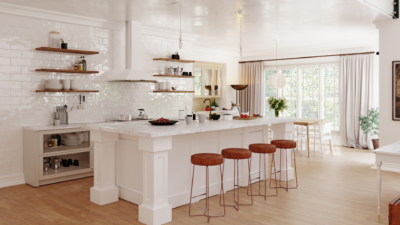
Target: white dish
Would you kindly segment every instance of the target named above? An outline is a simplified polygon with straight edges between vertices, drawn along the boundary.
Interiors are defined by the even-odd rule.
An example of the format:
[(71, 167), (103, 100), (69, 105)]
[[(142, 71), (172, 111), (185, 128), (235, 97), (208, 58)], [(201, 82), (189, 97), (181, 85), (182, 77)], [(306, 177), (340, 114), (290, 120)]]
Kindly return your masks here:
[(230, 114), (226, 114), (224, 115), (223, 116), (223, 120), (229, 121), (233, 120), (233, 116)]

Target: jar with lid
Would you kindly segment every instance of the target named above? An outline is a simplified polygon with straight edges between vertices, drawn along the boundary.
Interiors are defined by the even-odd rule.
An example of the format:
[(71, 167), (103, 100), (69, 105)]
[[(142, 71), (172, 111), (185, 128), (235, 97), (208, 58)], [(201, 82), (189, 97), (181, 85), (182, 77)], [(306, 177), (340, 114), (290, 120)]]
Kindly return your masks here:
[(49, 34), (49, 47), (54, 48), (60, 48), (60, 33), (55, 31), (51, 31)]

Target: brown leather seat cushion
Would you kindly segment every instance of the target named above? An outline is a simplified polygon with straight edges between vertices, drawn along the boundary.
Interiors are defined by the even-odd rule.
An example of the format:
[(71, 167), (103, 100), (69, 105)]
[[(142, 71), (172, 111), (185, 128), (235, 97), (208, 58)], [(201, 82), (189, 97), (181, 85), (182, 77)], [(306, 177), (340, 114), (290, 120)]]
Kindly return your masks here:
[(198, 153), (200, 154), (195, 154), (191, 156), (191, 163), (195, 165), (203, 166), (207, 166), (220, 165), (223, 163), (223, 156), (219, 154), (211, 153)]
[(231, 159), (247, 159), (251, 157), (251, 151), (247, 149), (241, 148), (230, 148), (226, 149), (223, 149), (221, 153), (224, 158)]
[(276, 146), (271, 144), (257, 143), (255, 144), (251, 144), (249, 145), (249, 149), (251, 152), (258, 153), (275, 153), (276, 151)]
[(276, 148), (286, 148), (290, 149), (292, 148), (296, 148), (296, 142), (291, 140), (274, 140), (270, 142), (272, 143), (271, 144), (276, 146)]

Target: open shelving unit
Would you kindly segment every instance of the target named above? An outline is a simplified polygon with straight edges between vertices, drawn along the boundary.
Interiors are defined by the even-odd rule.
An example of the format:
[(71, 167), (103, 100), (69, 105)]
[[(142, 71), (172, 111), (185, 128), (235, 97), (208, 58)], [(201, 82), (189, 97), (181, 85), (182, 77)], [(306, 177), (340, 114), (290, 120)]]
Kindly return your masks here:
[(63, 49), (59, 48), (43, 47), (39, 47), (34, 50), (42, 51), (59, 52), (66, 53), (79, 54), (90, 55), (99, 54), (99, 52), (95, 51), (80, 50), (76, 49)]
[(196, 93), (193, 91), (153, 91), (153, 93)]
[(37, 72), (52, 72), (69, 73), (81, 73), (86, 74), (99, 73), (99, 71), (87, 71), (75, 70), (71, 70), (55, 69), (36, 69)]
[(52, 93), (59, 93), (63, 92), (70, 93), (81, 93), (83, 92), (88, 93), (95, 92), (99, 92), (99, 90), (36, 90), (36, 92), (41, 93), (49, 92)]
[(175, 75), (154, 75), (152, 76), (159, 77), (164, 77), (179, 78), (194, 78), (194, 76), (189, 76)]
[(187, 63), (193, 63), (196, 61), (188, 60), (173, 59), (167, 58), (155, 58), (152, 60), (159, 61), (167, 61), (172, 62)]

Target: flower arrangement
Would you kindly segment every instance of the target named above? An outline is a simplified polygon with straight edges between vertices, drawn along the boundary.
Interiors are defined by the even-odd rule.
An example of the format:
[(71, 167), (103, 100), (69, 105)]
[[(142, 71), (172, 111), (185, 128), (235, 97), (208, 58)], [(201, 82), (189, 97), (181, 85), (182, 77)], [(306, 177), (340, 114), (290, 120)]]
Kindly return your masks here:
[(273, 108), (275, 111), (275, 116), (278, 117), (279, 117), (279, 111), (283, 112), (283, 110), (288, 108), (287, 104), (286, 106), (287, 100), (284, 98), (280, 98), (278, 99), (274, 97), (270, 97), (268, 100), (268, 105), (269, 103), (270, 112)]

